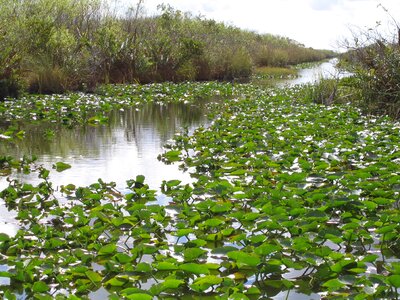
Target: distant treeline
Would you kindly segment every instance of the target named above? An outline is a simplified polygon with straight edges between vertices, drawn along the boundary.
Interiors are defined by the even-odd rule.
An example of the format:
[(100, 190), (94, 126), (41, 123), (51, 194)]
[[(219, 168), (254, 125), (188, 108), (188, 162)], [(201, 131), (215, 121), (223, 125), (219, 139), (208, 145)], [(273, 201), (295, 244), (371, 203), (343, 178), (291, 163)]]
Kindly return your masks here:
[(32, 92), (47, 93), (63, 92), (67, 90), (90, 90), (102, 83), (118, 83), (197, 80), (227, 80), (250, 77), (255, 66), (287, 66), (305, 62), (321, 60), (336, 55), (332, 51), (318, 50), (308, 48), (288, 38), (266, 34), (262, 35), (175, 10), (166, 4), (159, 7), (160, 14), (156, 16), (148, 16), (142, 12), (142, 0), (124, 13), (107, 7), (107, 1), (101, 0), (0, 0), (0, 97), (7, 95), (16, 96), (21, 89)]

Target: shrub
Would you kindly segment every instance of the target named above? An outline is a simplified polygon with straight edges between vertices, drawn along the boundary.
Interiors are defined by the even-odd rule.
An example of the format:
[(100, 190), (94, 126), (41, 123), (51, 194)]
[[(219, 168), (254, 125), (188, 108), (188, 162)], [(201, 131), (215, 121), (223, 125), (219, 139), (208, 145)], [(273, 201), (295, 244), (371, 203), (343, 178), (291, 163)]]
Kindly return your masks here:
[(30, 92), (39, 93), (49, 94), (56, 93), (62, 93), (68, 90), (68, 78), (65, 73), (63, 69), (57, 66), (40, 65), (36, 65), (34, 70), (28, 83), (29, 85), (28, 89)]
[(0, 79), (0, 101), (6, 98), (7, 97), (11, 97), (16, 98), (19, 96), (22, 89), (21, 83), (19, 81), (16, 77), (8, 77), (10, 78), (6, 78)]
[(229, 80), (250, 78), (254, 65), (284, 66), (327, 57), (333, 52), (325, 52), (307, 48), (287, 38), (270, 35), (261, 35), (200, 17), (194, 17), (188, 13), (184, 13), (167, 5), (160, 5), (160, 15), (149, 17), (144, 14), (142, 8), (143, 1), (139, 0), (134, 8), (117, 14), (107, 7), (108, 0), (42, 0), (22, 1), (0, 0), (0, 80), (4, 79), (2, 93), (10, 93), (16, 78), (25, 82), (31, 92), (59, 93), (68, 90), (86, 89), (93, 90), (97, 84), (108, 83), (117, 83), (196, 80)]
[[(367, 113), (390, 115), (394, 118), (400, 118), (400, 28), (396, 27), (399, 33), (399, 40), (391, 39), (386, 39), (376, 31), (372, 33), (368, 32), (361, 33), (355, 39), (354, 47), (348, 45), (349, 51), (341, 58), (341, 64), (351, 71), (354, 75), (354, 79), (352, 82), (352, 87), (358, 90), (361, 96), (362, 106)], [(360, 39), (363, 41), (361, 45), (359, 43)]]

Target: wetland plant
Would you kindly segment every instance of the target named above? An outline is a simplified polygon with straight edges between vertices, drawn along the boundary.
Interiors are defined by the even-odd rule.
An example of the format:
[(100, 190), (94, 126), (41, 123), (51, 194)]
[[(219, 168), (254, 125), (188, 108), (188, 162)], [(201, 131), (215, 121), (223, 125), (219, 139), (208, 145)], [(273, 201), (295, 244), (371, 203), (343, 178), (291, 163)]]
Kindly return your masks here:
[[(324, 106), (301, 100), (301, 88), (285, 89), (261, 89), (251, 85), (243, 85), (239, 96), (219, 103), (214, 110), (215, 120), (209, 128), (199, 128), (193, 135), (179, 134), (159, 158), (191, 171), (195, 181), (191, 184), (183, 184), (177, 180), (164, 181), (160, 190), (171, 200), (164, 206), (157, 202), (156, 191), (150, 190), (143, 175), (127, 181), (127, 188), (123, 192), (116, 190), (115, 183), (100, 180), (88, 186), (63, 185), (58, 189), (51, 184), (51, 173), (40, 166), (32, 169), (29, 161), (17, 161), (3, 157), (1, 167), (5, 175), (11, 167), (36, 172), (40, 180), (37, 184), (28, 184), (12, 179), (0, 195), (7, 208), (15, 213), (19, 228), (15, 236), (0, 233), (0, 278), (9, 280), (0, 289), (3, 297), (13, 299), (18, 295), (41, 299), (87, 299), (101, 288), (110, 299), (169, 299), (173, 298), (248, 299), (272, 298), (281, 292), (293, 292), (314, 297), (337, 299), (398, 299), (400, 286), (399, 235), (400, 226), (399, 207), (400, 157), (398, 132), (400, 125), (387, 118), (364, 117), (359, 109), (346, 105)], [(70, 166), (60, 162), (54, 165), (55, 171), (62, 171)]]

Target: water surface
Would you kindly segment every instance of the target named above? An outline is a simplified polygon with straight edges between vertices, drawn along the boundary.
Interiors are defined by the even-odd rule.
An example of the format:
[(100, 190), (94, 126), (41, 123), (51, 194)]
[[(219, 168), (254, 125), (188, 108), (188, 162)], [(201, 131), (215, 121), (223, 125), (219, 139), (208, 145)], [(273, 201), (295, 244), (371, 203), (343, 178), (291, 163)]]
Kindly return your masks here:
[[(35, 124), (23, 123), (19, 124), (20, 128), (26, 132), (25, 138), (19, 141), (11, 142), (0, 140), (0, 155), (9, 155), (16, 157), (29, 156), (33, 155), (37, 156), (37, 163), (43, 165), (46, 169), (51, 169), (53, 164), (60, 161), (70, 164), (72, 168), (60, 173), (53, 170), (50, 175), (50, 179), (54, 187), (71, 183), (80, 186), (86, 186), (96, 182), (99, 177), (106, 182), (115, 181), (119, 190), (124, 191), (126, 180), (133, 179), (138, 175), (145, 175), (147, 184), (153, 189), (158, 190), (162, 181), (167, 180), (178, 179), (184, 182), (191, 182), (190, 175), (179, 170), (178, 165), (166, 165), (158, 160), (157, 156), (163, 152), (163, 147), (176, 133), (186, 129), (190, 132), (201, 126), (208, 126), (211, 122), (207, 117), (207, 103), (214, 100), (206, 100), (202, 99), (193, 104), (176, 103), (172, 104), (162, 104), (149, 103), (138, 109), (115, 110), (110, 115), (109, 121), (106, 125), (92, 126), (88, 125), (80, 126), (70, 129), (64, 126), (52, 123), (41, 123)], [(288, 81), (283, 81), (277, 85), (308, 83), (314, 81), (321, 72), (332, 75), (334, 69), (331, 62), (322, 64), (312, 69), (305, 69), (299, 72), (302, 77)], [(13, 236), (17, 230), (15, 215), (7, 210), (4, 204), (0, 199), (0, 231)], [(38, 182), (37, 176), (17, 174), (17, 178), (25, 182)], [(101, 289), (91, 295), (92, 299), (102, 299), (107, 298), (107, 292)], [(318, 295), (307, 296), (298, 294), (291, 294), (302, 299), (317, 299)], [(6, 178), (2, 177), (0, 181), (0, 189), (6, 188), (7, 184)], [(287, 292), (282, 292), (273, 299), (287, 299)], [(0, 285), (7, 285), (7, 278), (1, 278)], [(159, 201), (163, 202), (163, 195), (159, 193)], [(5, 267), (0, 265), (0, 271)]]
[[(97, 126), (87, 125), (70, 129), (63, 126), (50, 123), (44, 124), (23, 125), (23, 129), (27, 132), (25, 138), (14, 143), (4, 142), (0, 144), (0, 155), (10, 155), (17, 157), (36, 155), (38, 158), (37, 163), (51, 169), (53, 164), (59, 161), (71, 164), (72, 168), (61, 173), (51, 172), (51, 181), (56, 185), (71, 183), (78, 185), (86, 185), (96, 182), (98, 178), (108, 181), (115, 181), (118, 187), (125, 187), (125, 181), (134, 178), (138, 175), (145, 175), (147, 182), (151, 188), (157, 189), (163, 180), (176, 179), (186, 180), (189, 176), (179, 171), (176, 165), (166, 165), (158, 160), (157, 156), (162, 152), (163, 147), (175, 134), (187, 128), (190, 132), (202, 125), (206, 125), (211, 121), (207, 118), (206, 101), (204, 100), (192, 105), (180, 103), (168, 104), (146, 104), (138, 110), (132, 109), (111, 112), (109, 124)], [(21, 175), (20, 179), (33, 180), (32, 175), (26, 176)], [(44, 134), (50, 130), (55, 133), (53, 137), (49, 137)], [(5, 178), (1, 178), (0, 184), (3, 188), (6, 184)]]
[[(207, 103), (215, 100), (200, 99), (194, 104), (177, 103), (163, 104), (149, 103), (138, 109), (134, 108), (114, 111), (110, 114), (109, 122), (105, 125), (94, 126), (88, 125), (80, 126), (70, 129), (62, 125), (51, 123), (40, 123), (36, 124), (24, 123), (19, 124), (20, 128), (26, 132), (25, 138), (20, 141), (12, 142), (0, 140), (0, 155), (10, 155), (14, 157), (37, 155), (37, 163), (43, 165), (46, 169), (51, 169), (53, 164), (60, 161), (70, 164), (72, 168), (60, 173), (53, 170), (50, 177), (54, 187), (71, 183), (80, 186), (86, 186), (96, 182), (99, 177), (106, 182), (116, 182), (118, 190), (124, 190), (126, 180), (133, 179), (138, 175), (145, 175), (147, 184), (153, 189), (158, 190), (163, 180), (179, 179), (184, 182), (191, 182), (190, 175), (179, 170), (177, 165), (166, 165), (158, 160), (157, 156), (163, 152), (163, 146), (177, 133), (186, 129), (190, 132), (200, 126), (206, 126), (211, 122), (207, 117)], [(319, 73), (328, 76), (334, 74), (334, 61), (325, 62), (310, 69), (305, 69), (300, 71), (301, 78), (280, 81), (277, 86), (305, 83), (314, 81)], [(4, 204), (0, 199), (0, 232), (12, 233), (15, 229), (13, 215), (6, 210)], [(17, 178), (24, 181), (33, 183), (38, 182), (37, 176), (17, 174)], [(4, 176), (0, 180), (0, 189), (5, 188), (8, 184)], [(46, 132), (52, 132), (54, 136), (47, 136)], [(5, 123), (2, 128), (7, 128)]]
[(351, 75), (350, 73), (343, 71), (338, 70), (335, 66), (339, 60), (333, 59), (328, 61), (323, 62), (312, 67), (300, 69), (298, 73), (298, 77), (293, 79), (283, 80), (276, 83), (279, 87), (289, 86), (293, 86), (299, 84), (303, 84), (317, 82), (322, 78), (340, 78)]

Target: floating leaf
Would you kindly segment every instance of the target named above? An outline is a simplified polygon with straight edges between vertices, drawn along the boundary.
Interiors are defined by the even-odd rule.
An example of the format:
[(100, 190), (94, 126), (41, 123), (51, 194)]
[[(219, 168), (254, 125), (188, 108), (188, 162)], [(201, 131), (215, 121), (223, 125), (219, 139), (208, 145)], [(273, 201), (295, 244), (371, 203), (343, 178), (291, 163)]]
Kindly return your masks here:
[(62, 172), (72, 167), (68, 164), (63, 162), (58, 162), (53, 165), (53, 169), (54, 169), (58, 172)]
[(210, 273), (209, 269), (206, 265), (202, 264), (191, 263), (187, 263), (179, 266), (180, 269), (187, 272), (200, 275), (201, 274), (208, 274)]
[(107, 286), (109, 285), (115, 287), (120, 287), (124, 285), (125, 285), (126, 281), (115, 277), (105, 282), (106, 287)]
[(384, 226), (377, 229), (376, 232), (380, 234), (384, 234), (394, 231), (397, 226), (398, 228), (398, 224), (393, 224), (385, 226)]
[(99, 249), (98, 254), (99, 255), (108, 255), (112, 254), (116, 252), (116, 245), (114, 244), (110, 244), (103, 246)]
[(266, 256), (270, 254), (281, 250), (281, 248), (280, 246), (267, 243), (265, 243), (255, 249), (255, 253), (264, 256)]
[(102, 277), (99, 273), (92, 271), (89, 270), (85, 272), (86, 276), (94, 283), (98, 283), (102, 281), (103, 278)]
[(211, 211), (214, 213), (222, 213), (230, 211), (232, 207), (232, 204), (230, 202), (226, 202), (224, 203), (218, 203), (212, 207), (211, 206)]
[(0, 233), (0, 242), (5, 242), (10, 240), (10, 238), (7, 234), (3, 233)]
[(164, 157), (170, 161), (172, 162), (177, 161), (181, 160), (180, 159), (181, 151), (172, 150), (170, 151), (169, 151), (165, 153), (164, 152)]
[(135, 182), (138, 184), (139, 184), (143, 185), (145, 181), (145, 176), (143, 175), (137, 175), (136, 178)]
[(206, 253), (206, 251), (199, 248), (189, 248), (184, 250), (183, 253), (185, 260), (186, 261), (190, 261), (198, 259), (201, 256), (205, 253)]
[(165, 289), (176, 289), (180, 286), (185, 283), (183, 280), (172, 279), (168, 279), (161, 283), (162, 288)]
[(388, 278), (388, 283), (389, 281), (390, 285), (396, 288), (400, 288), (400, 275), (390, 275)]
[(0, 271), (0, 277), (8, 278), (12, 277), (12, 274), (8, 272), (4, 271)]
[(46, 292), (50, 290), (50, 287), (44, 282), (42, 281), (38, 281), (34, 283), (32, 287), (33, 292), (38, 293), (42, 293)]
[(181, 229), (177, 230), (176, 235), (177, 236), (179, 237), (186, 236), (194, 231), (193, 229), (187, 228), (185, 229)]
[(329, 291), (336, 291), (344, 287), (346, 285), (338, 279), (332, 279), (322, 284), (323, 287), (327, 287)]
[(177, 270), (178, 268), (178, 266), (172, 263), (168, 262), (159, 262), (161, 263), (156, 263), (155, 266), (156, 269), (162, 271), (166, 271)]
[(204, 226), (205, 225), (209, 227), (217, 227), (222, 224), (224, 223), (224, 221), (219, 219), (213, 218), (211, 219), (209, 219), (204, 222)]
[(241, 251), (232, 251), (227, 253), (227, 256), (232, 259), (236, 261), (239, 265), (244, 266), (256, 267), (261, 262), (259, 257), (257, 255), (248, 253)]
[(179, 184), (182, 182), (179, 180), (170, 180), (165, 183), (168, 188), (170, 188), (174, 187), (179, 186)]
[(135, 293), (137, 294), (132, 294), (124, 296), (128, 299), (133, 300), (152, 300), (153, 298), (154, 297), (148, 294), (140, 293)]
[[(122, 264), (126, 264), (132, 261), (132, 257), (124, 253), (117, 253), (114, 257), (116, 261), (117, 261)], [(110, 251), (113, 249), (111, 249), (112, 247), (108, 250), (105, 251)], [(114, 251), (110, 252), (110, 253), (114, 253), (112, 252)]]
[(222, 283), (223, 279), (219, 277), (212, 275), (206, 275), (208, 276), (197, 278), (194, 282), (194, 283), (189, 286), (195, 291), (198, 292), (203, 292), (209, 288), (214, 285), (218, 285), (218, 284)]
[(254, 286), (251, 287), (246, 291), (247, 296), (248, 295), (260, 295), (261, 293), (261, 291), (259, 290), (260, 289)]
[(136, 269), (137, 272), (142, 272), (147, 273), (151, 272), (152, 269), (150, 265), (147, 263), (142, 262), (142, 263), (137, 264)]

